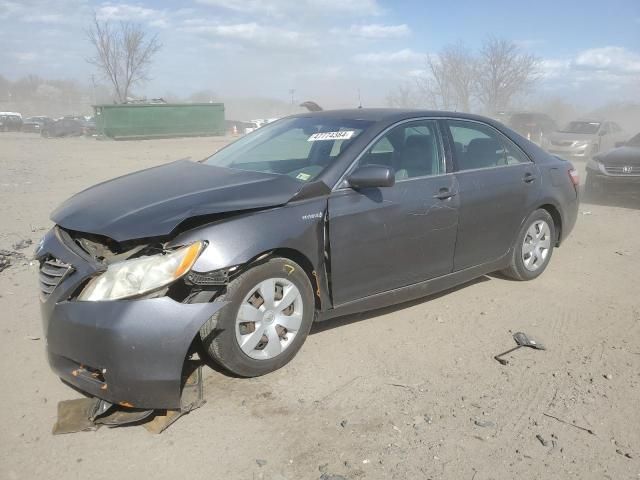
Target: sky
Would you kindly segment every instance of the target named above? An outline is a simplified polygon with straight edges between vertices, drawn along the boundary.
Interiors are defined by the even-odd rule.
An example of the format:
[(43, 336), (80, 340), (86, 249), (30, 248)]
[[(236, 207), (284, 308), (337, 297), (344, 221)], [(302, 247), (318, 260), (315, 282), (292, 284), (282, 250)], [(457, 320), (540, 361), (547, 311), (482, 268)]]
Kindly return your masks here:
[(364, 105), (381, 105), (390, 91), (424, 72), (426, 54), (434, 55), (446, 44), (462, 42), (470, 49), (477, 49), (488, 35), (509, 39), (541, 59), (542, 76), (535, 93), (536, 97), (557, 97), (594, 106), (610, 101), (640, 101), (640, 0), (538, 0), (534, 2), (492, 0), (416, 1), (352, 0), (212, 0), (103, 2), (87, 0), (0, 0), (0, 75), (13, 79), (29, 74), (88, 83), (95, 69), (84, 60), (92, 54), (85, 33), (94, 11), (100, 20), (138, 22), (151, 34), (157, 34), (163, 46), (151, 70), (151, 80), (135, 92), (152, 98), (172, 93), (184, 96), (200, 90), (212, 90), (220, 97), (264, 97), (289, 100), (292, 89), (296, 101), (314, 100), (327, 107), (357, 106), (359, 93)]

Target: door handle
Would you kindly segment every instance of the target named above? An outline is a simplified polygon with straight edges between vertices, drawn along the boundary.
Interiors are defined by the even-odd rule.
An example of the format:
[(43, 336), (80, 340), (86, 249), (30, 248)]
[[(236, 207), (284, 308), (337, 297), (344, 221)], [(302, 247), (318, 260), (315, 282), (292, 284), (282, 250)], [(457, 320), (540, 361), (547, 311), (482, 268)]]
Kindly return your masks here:
[(442, 187), (444, 188), (440, 188), (438, 193), (434, 195), (434, 199), (435, 198), (442, 200), (445, 200), (450, 198), (456, 195), (458, 193), (453, 191), (446, 187)]
[(531, 183), (535, 181), (537, 177), (533, 174), (531, 173), (526, 173), (523, 178), (523, 181), (526, 183)]

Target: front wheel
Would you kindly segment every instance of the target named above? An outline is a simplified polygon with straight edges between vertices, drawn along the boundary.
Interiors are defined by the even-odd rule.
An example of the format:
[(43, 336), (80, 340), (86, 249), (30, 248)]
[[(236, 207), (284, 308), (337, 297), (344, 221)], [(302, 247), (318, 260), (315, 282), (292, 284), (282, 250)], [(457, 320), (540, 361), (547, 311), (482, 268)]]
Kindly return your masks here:
[(289, 362), (302, 346), (311, 327), (315, 313), (315, 304), (313, 291), (305, 271), (296, 263), (284, 258), (273, 258), (248, 270), (229, 283), (226, 293), (215, 300), (230, 302), (216, 314), (200, 329), (200, 336), (205, 350), (214, 361), (232, 373), (245, 377), (260, 376), (280, 368)]
[(587, 173), (585, 184), (585, 188), (584, 192), (586, 200), (597, 200), (601, 198), (604, 193), (604, 189), (602, 183), (597, 180), (593, 174)]
[(512, 249), (510, 266), (502, 272), (511, 278), (522, 281), (537, 278), (547, 267), (552, 255), (557, 238), (553, 218), (545, 209), (538, 209), (531, 213), (524, 223), (516, 239), (515, 244)]

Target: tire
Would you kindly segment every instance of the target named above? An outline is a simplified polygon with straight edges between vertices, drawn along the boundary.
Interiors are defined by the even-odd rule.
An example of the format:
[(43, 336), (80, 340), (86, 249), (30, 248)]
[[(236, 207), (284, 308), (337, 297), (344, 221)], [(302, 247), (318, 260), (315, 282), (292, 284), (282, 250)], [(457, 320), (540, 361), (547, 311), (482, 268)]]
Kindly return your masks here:
[(601, 198), (604, 193), (604, 189), (602, 184), (595, 179), (592, 175), (588, 173), (585, 180), (585, 186), (584, 195), (587, 200), (597, 200)]
[(557, 240), (557, 235), (553, 219), (545, 209), (537, 209), (528, 216), (518, 234), (512, 249), (510, 265), (502, 273), (511, 278), (520, 281), (533, 280), (542, 274), (550, 262), (555, 244)]
[[(248, 270), (230, 282), (225, 293), (214, 301), (230, 302), (206, 322), (200, 330), (200, 336), (204, 350), (214, 361), (233, 374), (244, 377), (253, 377), (267, 374), (284, 366), (295, 356), (307, 337), (315, 316), (315, 301), (312, 287), (305, 271), (293, 261), (279, 257), (275, 257)], [(269, 299), (269, 290), (274, 292), (273, 299)], [(291, 301), (290, 305), (281, 304), (285, 295), (285, 302)]]

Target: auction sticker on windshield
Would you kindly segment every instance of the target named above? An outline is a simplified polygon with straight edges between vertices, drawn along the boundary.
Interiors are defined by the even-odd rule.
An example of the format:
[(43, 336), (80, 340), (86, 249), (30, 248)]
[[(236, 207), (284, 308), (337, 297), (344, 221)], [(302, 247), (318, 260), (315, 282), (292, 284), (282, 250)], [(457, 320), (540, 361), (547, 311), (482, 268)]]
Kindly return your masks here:
[(312, 134), (308, 139), (309, 142), (315, 141), (334, 140), (343, 140), (350, 139), (355, 133), (355, 131), (351, 130), (345, 131), (324, 132)]

